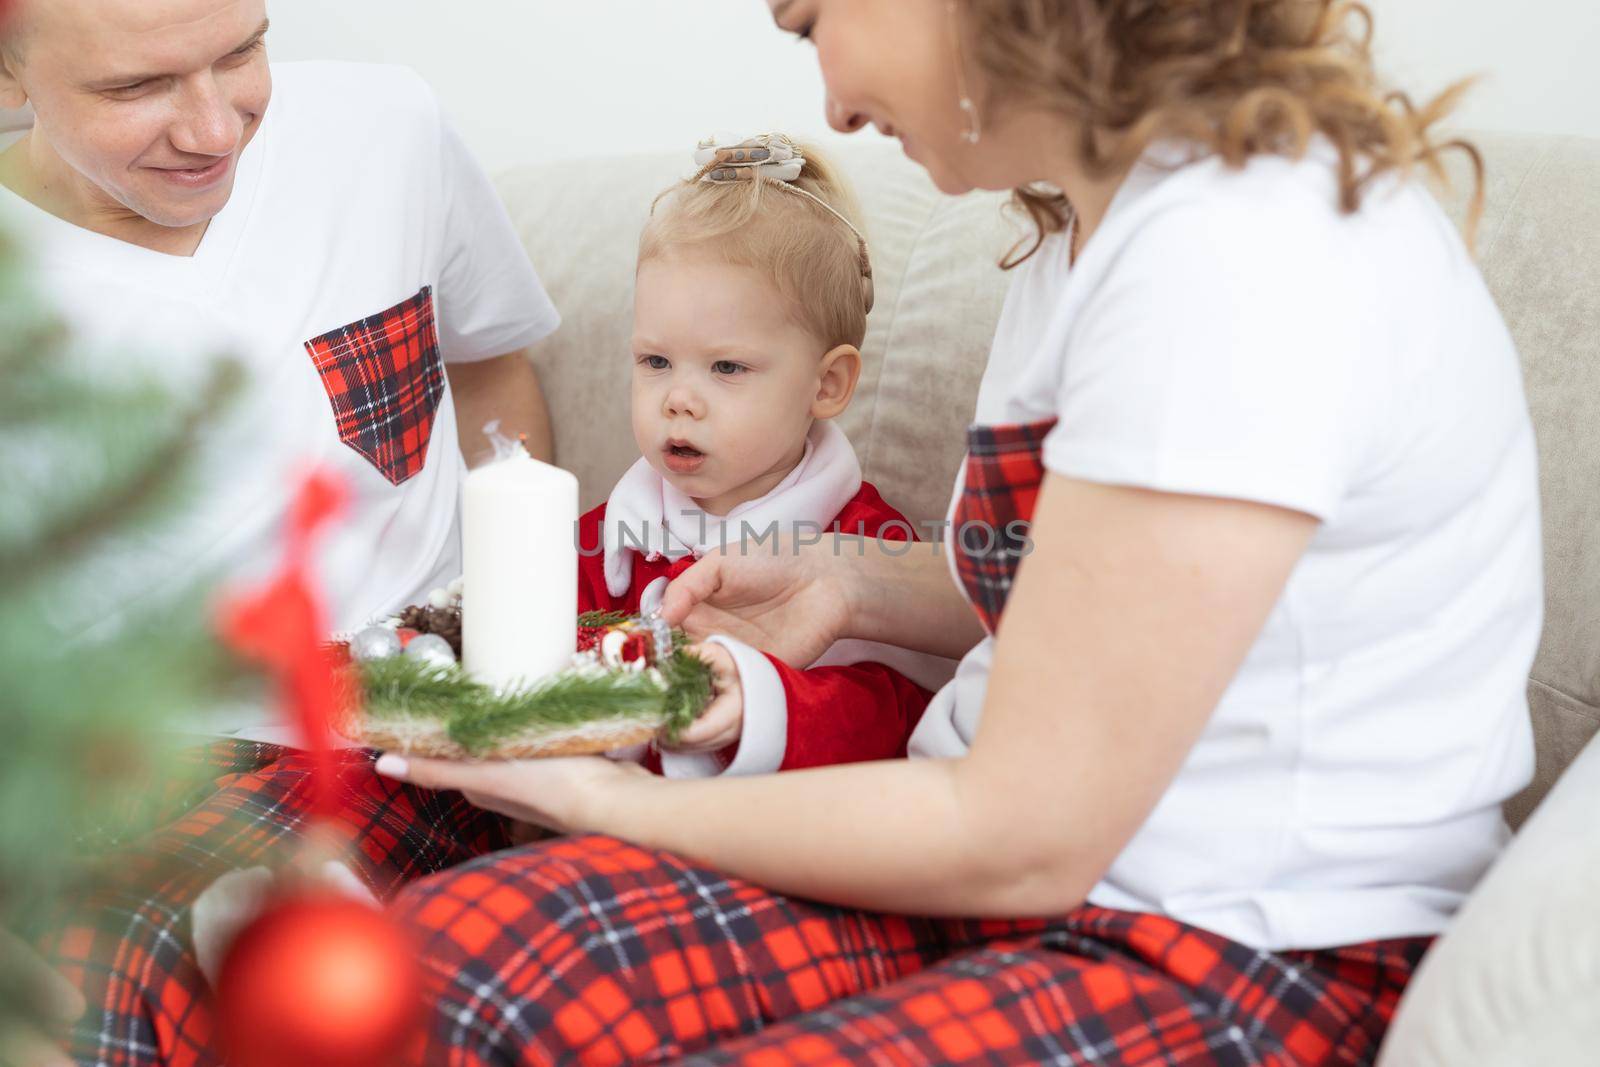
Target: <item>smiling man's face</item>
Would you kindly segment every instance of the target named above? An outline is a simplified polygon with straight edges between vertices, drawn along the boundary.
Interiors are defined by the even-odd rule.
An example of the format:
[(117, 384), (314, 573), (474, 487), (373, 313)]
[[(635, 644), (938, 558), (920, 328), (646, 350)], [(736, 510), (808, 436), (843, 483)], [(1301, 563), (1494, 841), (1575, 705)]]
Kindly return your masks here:
[(26, 0), (16, 14), (18, 33), (0, 72), (0, 106), (32, 105), (36, 116), (25, 163), (35, 188), (47, 188), (50, 200), (77, 223), (131, 214), (162, 227), (180, 228), (200, 225), (218, 214), (231, 196), (239, 156), (257, 130), (270, 98), (271, 84), (263, 40), (266, 24), (265, 0)]

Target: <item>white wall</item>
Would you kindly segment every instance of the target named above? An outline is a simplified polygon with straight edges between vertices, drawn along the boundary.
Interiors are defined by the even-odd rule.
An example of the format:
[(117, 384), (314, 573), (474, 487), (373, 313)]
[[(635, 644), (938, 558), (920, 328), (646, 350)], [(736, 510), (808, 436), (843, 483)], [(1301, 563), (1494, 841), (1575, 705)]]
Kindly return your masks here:
[[(333, 58), (407, 63), (433, 82), (467, 138), (492, 170), (524, 161), (568, 158), (631, 149), (685, 150), (707, 133), (779, 129), (812, 136), (823, 130), (821, 83), (809, 48), (773, 31), (764, 0), (474, 0), (446, 5), (434, 0), (268, 0), (274, 26), (270, 49), (278, 59)], [(1419, 97), (1469, 73), (1485, 75), (1458, 115), (1457, 125), (1600, 137), (1600, 6), (1593, 0), (1368, 0), (1377, 17), (1380, 66), (1392, 81)]]
[(1576, 134), (1600, 138), (1600, 5), (1593, 0), (1365, 0), (1375, 13), (1378, 62), (1384, 76), (1419, 100), (1467, 75), (1481, 75), (1452, 124), (1467, 127), (1539, 133)]
[[(433, 82), (468, 139), (492, 169), (524, 161), (567, 158), (632, 148), (685, 150), (710, 132), (780, 129), (807, 135), (823, 130), (821, 84), (810, 48), (773, 30), (764, 0), (476, 0), (448, 6), (433, 0), (270, 0), (274, 57), (366, 59), (410, 63)], [(1459, 126), (1600, 136), (1600, 6), (1593, 0), (1367, 0), (1376, 13), (1380, 65), (1393, 81), (1420, 97), (1470, 73), (1486, 74), (1454, 122)]]
[(432, 0), (268, 0), (273, 26), (268, 45), (273, 59), (336, 58), (406, 63), (432, 81), (462, 132), (490, 169), (526, 162), (641, 150), (682, 150), (687, 160), (697, 140), (714, 133), (755, 133), (776, 129), (798, 135), (829, 136), (824, 118), (822, 85), (811, 48), (775, 30), (764, 0), (479, 0), (449, 5)]

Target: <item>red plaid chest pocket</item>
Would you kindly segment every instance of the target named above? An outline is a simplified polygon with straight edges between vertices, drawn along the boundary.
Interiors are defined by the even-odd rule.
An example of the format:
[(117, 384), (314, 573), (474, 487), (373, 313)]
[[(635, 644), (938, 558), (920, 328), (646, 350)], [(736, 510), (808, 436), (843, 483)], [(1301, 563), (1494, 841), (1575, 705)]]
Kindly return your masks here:
[(1058, 420), (1054, 417), (1037, 422), (969, 427), (963, 489), (953, 514), (954, 557), (960, 581), (988, 633), (995, 634), (1020, 562), (1030, 549), (1028, 531), (1045, 470), (1041, 455), (1043, 440)]
[(435, 419), (445, 383), (430, 287), (424, 287), (414, 296), (389, 309), (305, 342), (330, 401), (341, 441), (367, 459), (391, 483), (398, 486), (421, 471), (425, 463)]

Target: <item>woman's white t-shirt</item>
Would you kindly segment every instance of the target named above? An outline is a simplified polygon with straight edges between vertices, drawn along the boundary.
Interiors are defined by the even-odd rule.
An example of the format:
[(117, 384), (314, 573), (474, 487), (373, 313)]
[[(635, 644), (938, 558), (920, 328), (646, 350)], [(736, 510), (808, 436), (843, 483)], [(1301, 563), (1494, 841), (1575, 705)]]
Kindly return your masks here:
[[(1338, 211), (1333, 170), (1324, 145), (1302, 162), (1260, 156), (1238, 171), (1214, 159), (1162, 167), (1154, 154), (1132, 172), (1077, 264), (1068, 269), (1065, 241), (1053, 237), (1015, 274), (977, 403), (979, 425), (1059, 420), (1042, 443), (1046, 470), (1093, 482), (1262, 502), (1309, 513), (1321, 523), (1250, 652), (1166, 794), (1088, 898), (1099, 906), (1165, 913), (1259, 948), (1312, 948), (1439, 931), (1508, 837), (1499, 806), (1531, 778), (1534, 750), (1524, 688), (1541, 627), (1542, 583), (1535, 449), (1515, 348), (1479, 273), (1451, 224), (1424, 188), (1403, 180), (1377, 184), (1354, 215)], [(988, 638), (964, 659), (954, 680), (937, 694), (912, 743), (913, 755), (950, 756), (966, 751), (980, 715), (994, 642)]]

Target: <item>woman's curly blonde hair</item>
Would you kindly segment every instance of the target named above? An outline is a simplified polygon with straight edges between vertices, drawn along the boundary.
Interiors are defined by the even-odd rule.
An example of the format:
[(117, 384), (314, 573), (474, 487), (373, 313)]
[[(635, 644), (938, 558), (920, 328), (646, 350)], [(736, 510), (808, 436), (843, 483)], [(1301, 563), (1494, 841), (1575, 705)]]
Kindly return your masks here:
[[(1314, 134), (1321, 134), (1337, 149), (1340, 208), (1353, 213), (1373, 179), (1388, 172), (1407, 173), (1420, 163), (1442, 179), (1441, 152), (1458, 148), (1470, 158), (1476, 179), (1467, 228), (1470, 236), (1482, 208), (1483, 168), (1481, 156), (1469, 142), (1436, 140), (1431, 130), (1454, 106), (1469, 83), (1456, 84), (1419, 108), (1405, 94), (1386, 92), (1375, 77), (1371, 52), (1372, 15), (1366, 6), (1352, 0), (969, 0), (960, 7), (961, 31), (991, 103), (1047, 108), (1074, 121), (1083, 132), (1076, 150), (1092, 176), (1114, 173), (1134, 163), (1153, 140), (1181, 138), (1237, 167), (1258, 154), (1301, 156)], [(1046, 236), (1066, 229), (1072, 206), (1057, 190), (1018, 188), (1013, 203), (1033, 219), (1035, 234), (1017, 245), (1001, 265), (1010, 269), (1032, 256)]]

